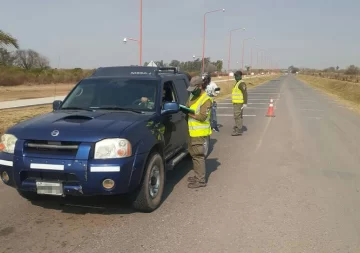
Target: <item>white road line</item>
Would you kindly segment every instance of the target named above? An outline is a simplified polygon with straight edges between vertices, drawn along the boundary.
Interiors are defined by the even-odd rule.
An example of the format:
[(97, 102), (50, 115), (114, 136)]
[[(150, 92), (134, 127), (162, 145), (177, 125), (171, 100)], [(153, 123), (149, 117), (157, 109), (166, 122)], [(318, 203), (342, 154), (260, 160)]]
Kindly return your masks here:
[[(247, 105), (267, 105), (270, 103), (247, 103)], [(216, 103), (219, 104), (233, 104), (231, 103)]]
[[(267, 109), (269, 108), (265, 108), (253, 107), (248, 107), (244, 108), (244, 110), (249, 109)], [(217, 109), (233, 109), (233, 107), (217, 107)], [(274, 108), (276, 108), (275, 106)]]
[[(258, 98), (254, 99), (250, 98), (247, 100), (270, 100), (269, 98), (261, 99), (263, 98)], [(273, 98), (273, 100), (277, 100), (280, 98)]]
[(248, 92), (249, 95), (256, 94), (262, 94), (260, 95), (267, 94), (277, 94), (278, 95), (282, 93), (267, 93), (253, 92)]
[[(217, 114), (217, 116), (224, 117), (232, 117), (235, 115), (231, 114)], [(254, 117), (257, 115), (243, 115), (243, 117)]]
[[(258, 105), (256, 104), (263, 105), (267, 105), (270, 103), (246, 103), (249, 105)], [(219, 105), (230, 105), (231, 104), (232, 106), (232, 103), (216, 103)]]
[(308, 109), (302, 108), (299, 110), (308, 111), (323, 111), (325, 110), (315, 109)]
[(310, 119), (314, 119), (319, 120), (323, 118), (321, 117), (307, 117)]

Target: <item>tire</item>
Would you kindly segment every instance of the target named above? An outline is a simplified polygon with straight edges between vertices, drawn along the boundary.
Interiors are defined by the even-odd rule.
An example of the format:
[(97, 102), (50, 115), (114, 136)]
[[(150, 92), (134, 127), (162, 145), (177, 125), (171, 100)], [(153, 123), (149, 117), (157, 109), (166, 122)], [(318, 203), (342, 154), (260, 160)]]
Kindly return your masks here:
[(30, 201), (36, 201), (40, 199), (42, 197), (38, 195), (38, 194), (34, 192), (26, 191), (17, 190), (20, 196)]
[(210, 146), (210, 136), (207, 136), (205, 140), (205, 143), (203, 144), (204, 148), (204, 154), (205, 158), (207, 158), (209, 154)]
[(163, 159), (159, 153), (156, 152), (151, 154), (146, 165), (145, 170), (144, 176), (140, 187), (137, 192), (134, 200), (132, 206), (136, 209), (143, 212), (151, 212), (155, 210), (160, 206), (164, 189), (165, 179), (165, 175), (164, 164)]

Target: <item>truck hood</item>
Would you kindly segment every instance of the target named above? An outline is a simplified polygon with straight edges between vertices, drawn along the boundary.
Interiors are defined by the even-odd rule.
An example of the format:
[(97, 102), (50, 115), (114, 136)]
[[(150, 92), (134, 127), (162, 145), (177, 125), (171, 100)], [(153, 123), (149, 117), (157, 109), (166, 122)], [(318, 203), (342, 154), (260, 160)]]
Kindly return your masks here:
[[(142, 114), (138, 114), (133, 112), (121, 111), (97, 111), (93, 112), (83, 111), (56, 111), (27, 120), (16, 125), (8, 130), (8, 133), (14, 134), (19, 139), (29, 140), (70, 141), (93, 142), (106, 138), (118, 137), (126, 128), (138, 121), (145, 121), (152, 115)], [(57, 136), (53, 136), (51, 132), (57, 130), (58, 134)]]

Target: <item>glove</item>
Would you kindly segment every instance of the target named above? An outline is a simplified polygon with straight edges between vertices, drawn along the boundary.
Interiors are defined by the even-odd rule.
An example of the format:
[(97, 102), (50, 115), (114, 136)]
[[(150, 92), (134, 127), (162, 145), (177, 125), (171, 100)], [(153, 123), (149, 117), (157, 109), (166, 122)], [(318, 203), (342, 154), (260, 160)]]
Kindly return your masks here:
[(247, 107), (247, 104), (243, 104), (242, 108), (240, 109), (244, 109), (243, 108)]

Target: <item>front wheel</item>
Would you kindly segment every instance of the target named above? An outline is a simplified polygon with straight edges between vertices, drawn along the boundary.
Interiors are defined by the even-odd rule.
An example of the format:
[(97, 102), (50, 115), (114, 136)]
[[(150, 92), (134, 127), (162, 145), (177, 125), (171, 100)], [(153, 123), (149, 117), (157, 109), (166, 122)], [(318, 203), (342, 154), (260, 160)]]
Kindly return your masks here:
[(161, 202), (164, 188), (165, 177), (163, 160), (160, 154), (154, 152), (149, 158), (145, 168), (145, 172), (144, 177), (142, 181), (142, 184), (136, 195), (135, 199), (133, 202), (133, 207), (140, 211), (147, 212), (151, 212), (158, 208)]

